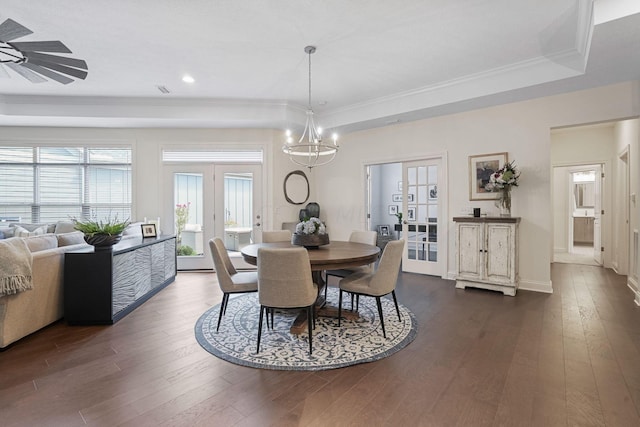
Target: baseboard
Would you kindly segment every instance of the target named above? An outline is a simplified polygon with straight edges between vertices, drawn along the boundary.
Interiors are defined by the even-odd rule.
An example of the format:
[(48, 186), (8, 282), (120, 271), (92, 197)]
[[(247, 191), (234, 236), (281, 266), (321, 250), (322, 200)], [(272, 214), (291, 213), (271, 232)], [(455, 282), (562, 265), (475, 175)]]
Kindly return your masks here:
[(457, 274), (455, 271), (449, 271), (443, 279), (454, 280), (456, 280)]
[(520, 279), (519, 290), (524, 290), (545, 293), (549, 293), (549, 294), (553, 293), (552, 281), (544, 282), (525, 280)]
[(635, 295), (634, 301), (636, 305), (640, 306), (640, 288), (636, 280), (629, 276), (627, 279), (627, 285)]

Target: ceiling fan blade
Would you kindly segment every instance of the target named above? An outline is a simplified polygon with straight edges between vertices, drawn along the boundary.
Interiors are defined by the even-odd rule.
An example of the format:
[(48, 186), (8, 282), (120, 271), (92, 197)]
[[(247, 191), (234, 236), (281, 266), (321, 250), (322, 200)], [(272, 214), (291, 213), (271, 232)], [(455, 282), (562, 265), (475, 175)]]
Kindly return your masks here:
[(11, 44), (23, 52), (36, 52), (34, 51), (44, 52), (73, 53), (60, 41), (35, 41), (31, 42), (15, 42)]
[(36, 59), (40, 61), (57, 64), (62, 64), (71, 66), (77, 68), (86, 70), (88, 69), (87, 64), (84, 60), (79, 59), (47, 54), (41, 53), (31, 52), (27, 54), (27, 55), (30, 62), (35, 62), (32, 60)]
[(63, 84), (68, 84), (74, 81), (74, 80), (65, 76), (38, 65), (27, 63), (23, 63), (22, 66), (30, 69), (44, 76)]
[(47, 80), (35, 73), (30, 70), (23, 67), (23, 65), (19, 65), (14, 63), (5, 63), (4, 65), (10, 68), (14, 71), (33, 83), (39, 83), (46, 82)]
[(6, 19), (0, 26), (0, 41), (8, 42), (17, 38), (25, 36), (33, 33), (32, 31), (11, 19)]
[(68, 75), (73, 76), (80, 79), (85, 79), (87, 75), (87, 71), (80, 70), (55, 63), (51, 63), (46, 61), (42, 61), (37, 59), (32, 59), (29, 55), (26, 63), (33, 64), (56, 71), (60, 73)]

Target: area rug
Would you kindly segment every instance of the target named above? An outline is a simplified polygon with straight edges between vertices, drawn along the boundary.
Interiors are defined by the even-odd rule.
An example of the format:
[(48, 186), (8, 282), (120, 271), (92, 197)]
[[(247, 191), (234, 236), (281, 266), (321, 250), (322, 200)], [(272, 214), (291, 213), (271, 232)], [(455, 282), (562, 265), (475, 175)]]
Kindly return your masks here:
[[(313, 354), (308, 353), (308, 334), (292, 335), (289, 330), (298, 312), (294, 311), (275, 311), (274, 329), (267, 329), (265, 319), (261, 341), (260, 352), (256, 354), (257, 335), (260, 309), (256, 292), (231, 297), (218, 332), (216, 328), (220, 304), (210, 308), (199, 318), (195, 326), (196, 339), (205, 350), (222, 359), (241, 366), (278, 370), (306, 370), (311, 371), (333, 369), (378, 360), (396, 353), (414, 340), (417, 326), (413, 313), (400, 304), (401, 321), (399, 321), (392, 299), (384, 297), (382, 303), (387, 339), (383, 337), (375, 299), (370, 297), (360, 297), (359, 318), (355, 320), (342, 320), (340, 328), (335, 318), (318, 316), (313, 334)], [(338, 294), (337, 288), (328, 288), (327, 304), (337, 308)], [(351, 307), (348, 294), (343, 294), (343, 310)]]

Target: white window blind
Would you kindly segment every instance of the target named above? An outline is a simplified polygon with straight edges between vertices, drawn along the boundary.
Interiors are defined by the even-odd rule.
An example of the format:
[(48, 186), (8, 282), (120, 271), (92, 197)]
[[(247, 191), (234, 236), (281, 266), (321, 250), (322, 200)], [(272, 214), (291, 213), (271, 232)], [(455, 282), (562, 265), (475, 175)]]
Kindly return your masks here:
[(162, 150), (162, 156), (163, 162), (191, 162), (232, 163), (263, 163), (263, 152), (260, 150), (207, 150)]

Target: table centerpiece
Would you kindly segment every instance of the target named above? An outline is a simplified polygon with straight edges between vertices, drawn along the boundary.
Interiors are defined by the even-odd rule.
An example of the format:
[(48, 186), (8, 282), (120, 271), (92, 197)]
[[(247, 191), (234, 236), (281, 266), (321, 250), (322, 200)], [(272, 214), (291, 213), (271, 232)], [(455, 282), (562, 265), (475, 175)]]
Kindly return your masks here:
[(300, 246), (303, 246), (308, 249), (316, 249), (320, 246), (329, 244), (329, 236), (326, 230), (325, 224), (316, 217), (311, 217), (297, 224), (295, 232), (292, 235), (292, 244)]

